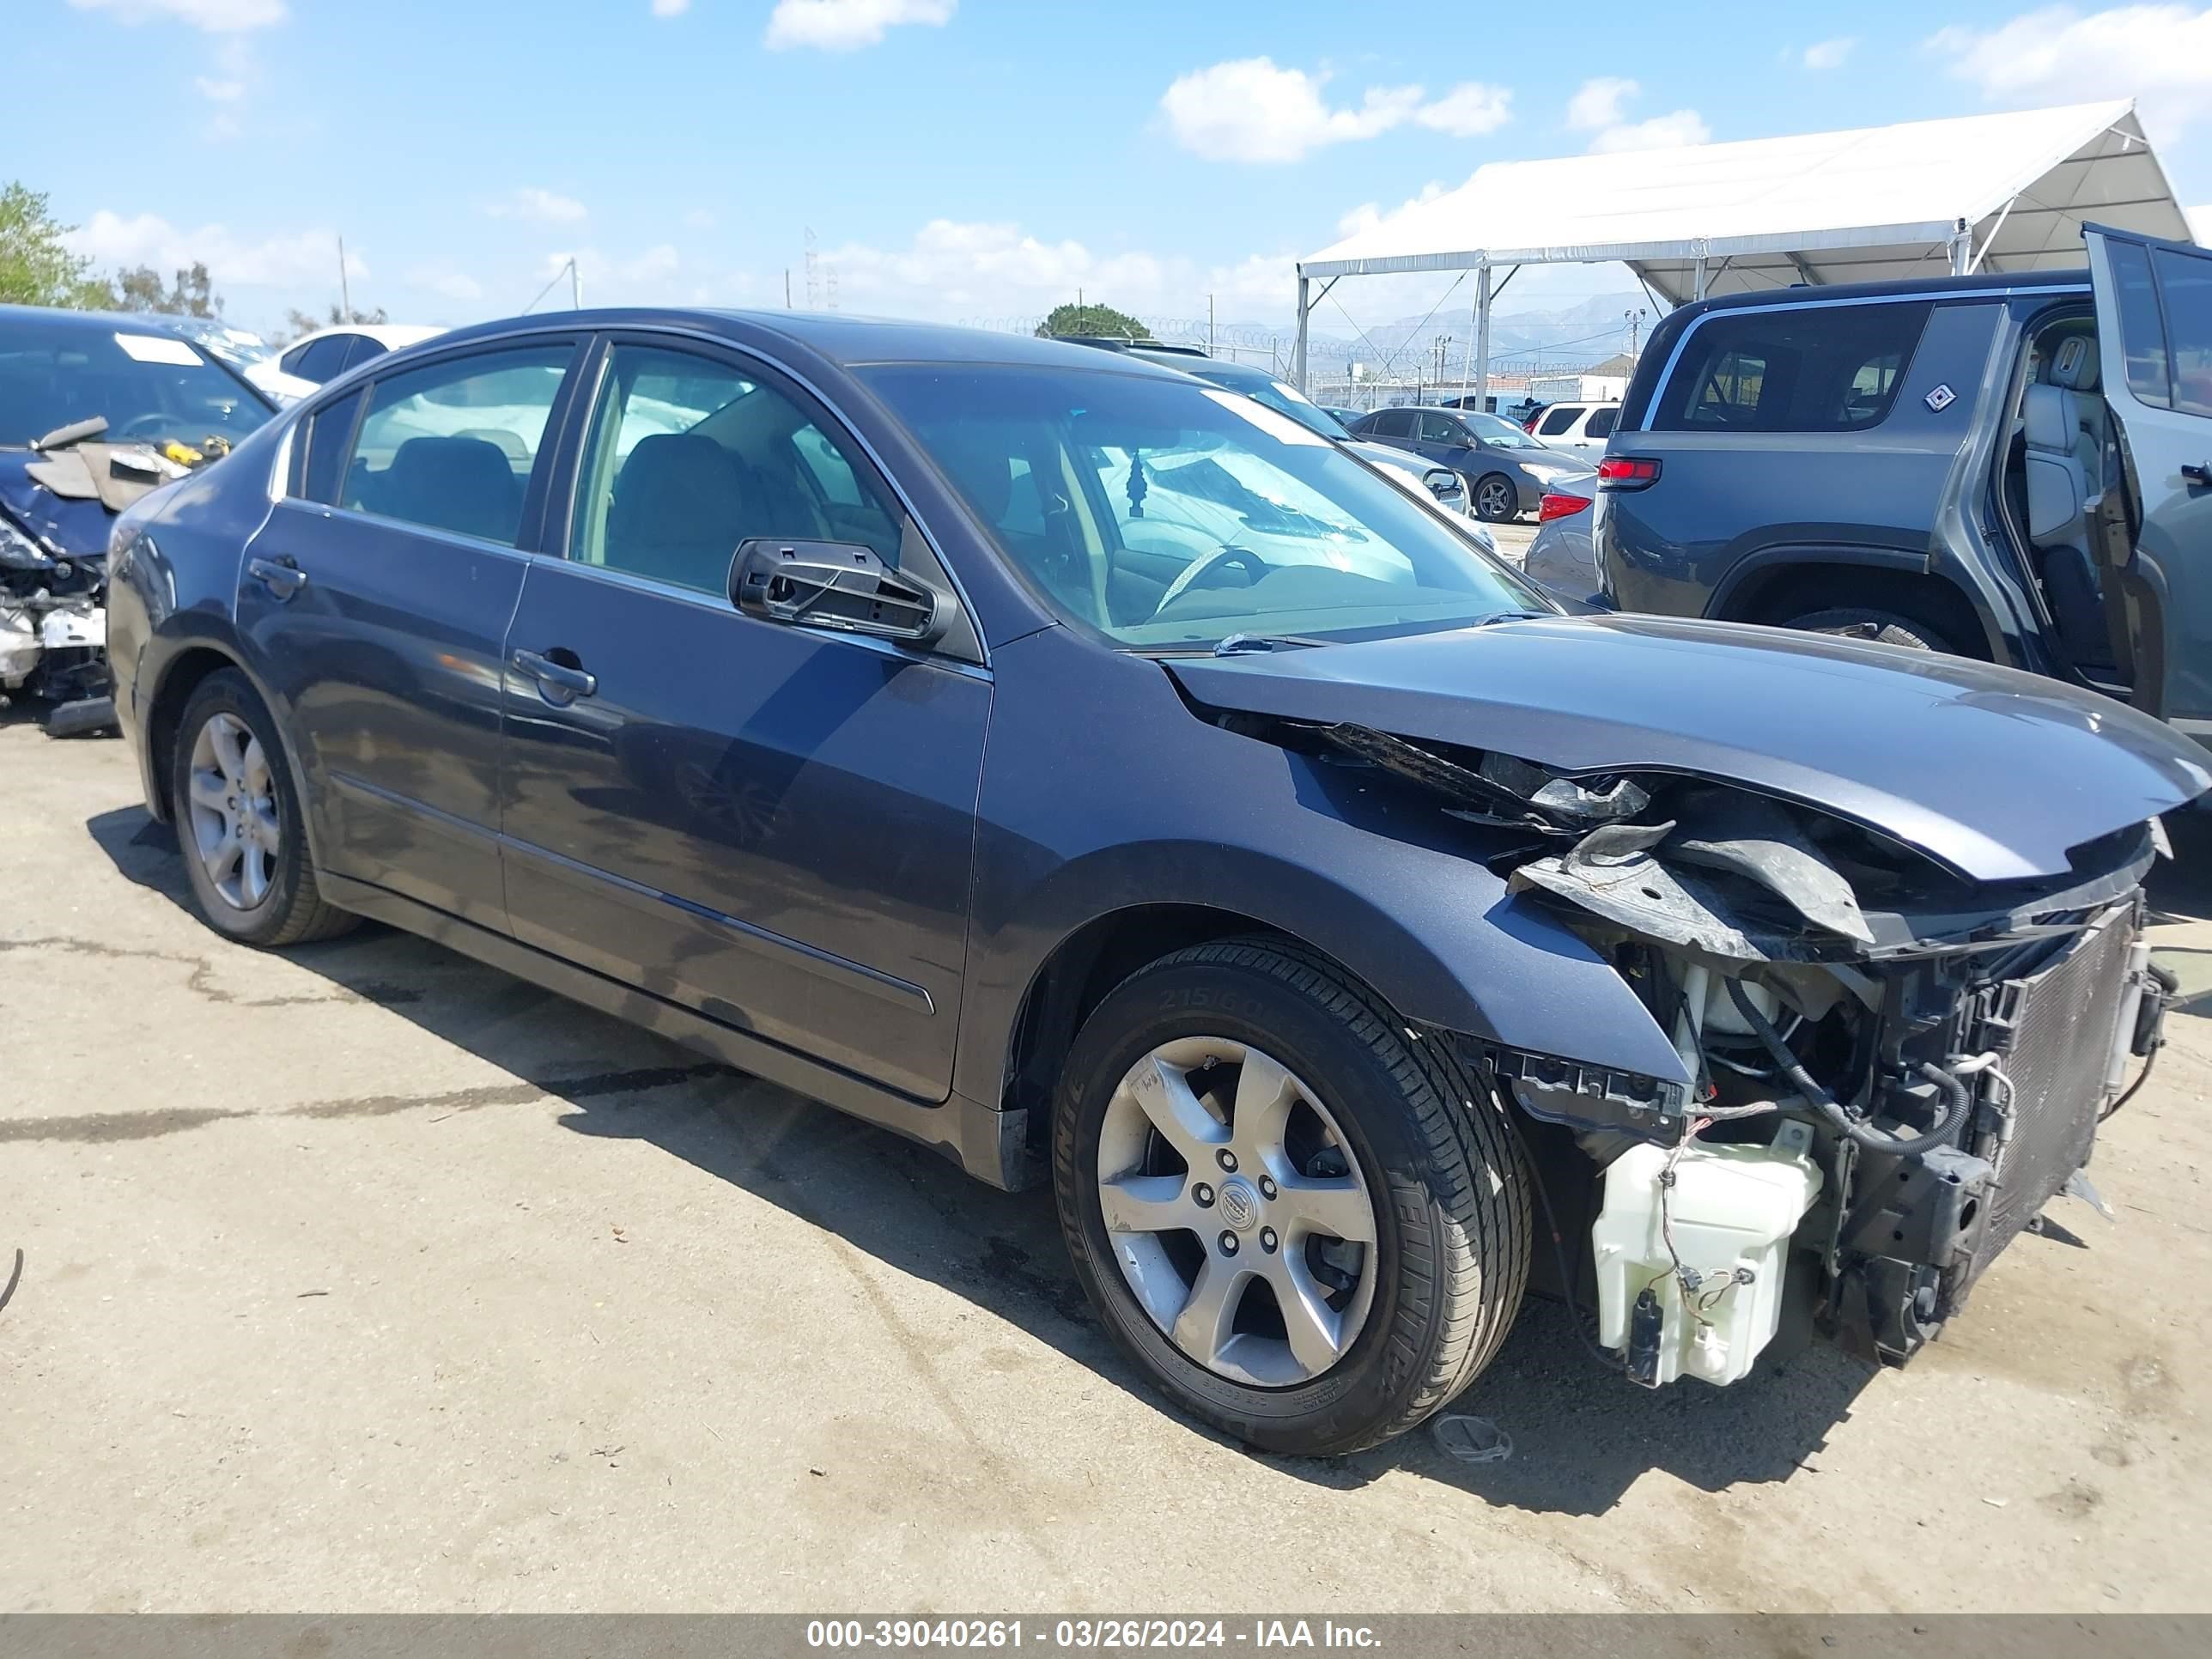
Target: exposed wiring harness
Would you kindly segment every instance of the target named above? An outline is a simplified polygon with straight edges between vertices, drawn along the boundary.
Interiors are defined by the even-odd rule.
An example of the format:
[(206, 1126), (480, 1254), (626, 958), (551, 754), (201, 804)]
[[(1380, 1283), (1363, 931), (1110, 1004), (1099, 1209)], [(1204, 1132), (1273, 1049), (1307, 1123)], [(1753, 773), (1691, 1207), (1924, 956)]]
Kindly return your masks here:
[(1922, 1062), (1914, 1070), (1942, 1093), (1946, 1105), (1936, 1123), (1922, 1134), (1900, 1139), (1850, 1115), (1808, 1073), (1775, 1027), (1750, 999), (1739, 980), (1727, 980), (1727, 991), (1739, 1013), (1759, 1039), (1782, 1074), (1798, 1088), (1816, 1111), (1845, 1137), (1867, 1148), (1893, 1156), (1916, 1157), (1949, 1143), (1965, 1122), (1973, 1103), (1971, 1092), (1960, 1078), (1932, 1063)]

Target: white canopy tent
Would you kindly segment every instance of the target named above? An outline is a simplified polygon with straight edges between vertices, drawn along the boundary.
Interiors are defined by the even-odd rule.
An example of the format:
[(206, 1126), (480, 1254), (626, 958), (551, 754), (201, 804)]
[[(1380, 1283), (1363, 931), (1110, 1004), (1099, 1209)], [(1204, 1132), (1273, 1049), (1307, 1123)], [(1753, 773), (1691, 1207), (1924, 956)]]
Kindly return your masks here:
[(1460, 188), (1400, 209), (1297, 264), (1297, 380), (1305, 386), (1309, 319), (1315, 305), (1344, 276), (1470, 270), (1475, 272), (1475, 395), (1487, 385), (1491, 304), (1516, 269), (1530, 264), (1622, 262), (1666, 305), (1758, 289), (2081, 265), (2083, 220), (2187, 240), (2191, 227), (2128, 100), (1751, 141), (1483, 166)]

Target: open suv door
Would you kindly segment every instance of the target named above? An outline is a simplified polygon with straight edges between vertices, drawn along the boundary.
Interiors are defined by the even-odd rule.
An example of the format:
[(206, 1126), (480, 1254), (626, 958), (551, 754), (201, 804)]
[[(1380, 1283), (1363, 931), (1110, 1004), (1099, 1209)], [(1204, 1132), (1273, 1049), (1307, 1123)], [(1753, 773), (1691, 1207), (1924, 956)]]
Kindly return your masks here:
[(2212, 742), (2212, 251), (2094, 226), (2085, 228), (2097, 316), (2103, 392), (2117, 440), (2117, 471), (2108, 451), (2094, 550), (2115, 659), (2130, 672), (2135, 705), (2203, 741)]

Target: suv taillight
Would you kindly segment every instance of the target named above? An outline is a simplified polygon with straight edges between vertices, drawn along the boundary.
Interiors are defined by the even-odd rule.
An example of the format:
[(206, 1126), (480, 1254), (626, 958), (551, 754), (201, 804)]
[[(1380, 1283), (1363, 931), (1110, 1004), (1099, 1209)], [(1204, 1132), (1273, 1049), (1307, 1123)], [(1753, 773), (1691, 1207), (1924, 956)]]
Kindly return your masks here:
[(1661, 462), (1656, 459), (1630, 456), (1607, 456), (1600, 460), (1596, 470), (1600, 488), (1616, 491), (1639, 489), (1655, 483), (1661, 472)]
[(1589, 507), (1592, 501), (1589, 497), (1560, 492), (1547, 492), (1540, 500), (1539, 523), (1573, 515)]

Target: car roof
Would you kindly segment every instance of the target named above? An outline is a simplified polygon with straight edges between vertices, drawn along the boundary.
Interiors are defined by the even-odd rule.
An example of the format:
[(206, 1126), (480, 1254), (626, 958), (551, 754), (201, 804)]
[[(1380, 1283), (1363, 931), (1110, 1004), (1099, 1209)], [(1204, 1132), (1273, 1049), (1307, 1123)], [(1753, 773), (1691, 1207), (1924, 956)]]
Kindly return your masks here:
[(565, 325), (585, 330), (678, 326), (742, 343), (756, 333), (767, 333), (800, 346), (844, 368), (904, 362), (1103, 368), (1146, 375), (1175, 373), (1123, 352), (1105, 353), (1092, 346), (1024, 334), (827, 312), (753, 311), (684, 307), (623, 307), (535, 314), (467, 326), (439, 337), (441, 346), (511, 334), (522, 326)]
[(64, 328), (82, 328), (87, 334), (119, 330), (139, 334), (155, 333), (196, 343), (191, 334), (175, 321), (158, 315), (141, 315), (115, 312), (0, 304), (0, 325), (36, 322)]
[(319, 328), (289, 343), (284, 349), (289, 351), (301, 345), (333, 334), (362, 335), (374, 339), (391, 351), (445, 334), (447, 331), (439, 326), (391, 324), (346, 323)]
[(2087, 289), (2090, 277), (2086, 268), (2027, 272), (1946, 276), (1849, 284), (1801, 285), (1719, 296), (1686, 305), (1668, 314), (1669, 319), (1720, 310), (1753, 309), (1771, 306), (1869, 299), (1884, 299), (1939, 294), (2000, 295), (2011, 290)]

